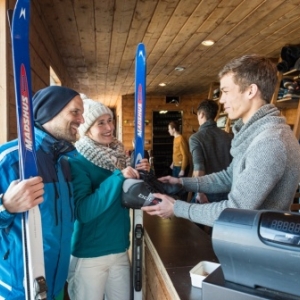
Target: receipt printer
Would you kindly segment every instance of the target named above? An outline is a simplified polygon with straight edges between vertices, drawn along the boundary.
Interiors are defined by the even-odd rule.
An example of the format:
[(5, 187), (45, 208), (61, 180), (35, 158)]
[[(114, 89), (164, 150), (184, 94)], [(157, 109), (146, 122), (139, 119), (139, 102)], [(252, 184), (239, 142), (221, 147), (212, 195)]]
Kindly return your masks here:
[(234, 209), (227, 209), (223, 211), (216, 222), (214, 223), (212, 239), (214, 251), (221, 265), (225, 280), (231, 282), (249, 287), (267, 289), (293, 295), (300, 296), (300, 214), (294, 213), (274, 211)]

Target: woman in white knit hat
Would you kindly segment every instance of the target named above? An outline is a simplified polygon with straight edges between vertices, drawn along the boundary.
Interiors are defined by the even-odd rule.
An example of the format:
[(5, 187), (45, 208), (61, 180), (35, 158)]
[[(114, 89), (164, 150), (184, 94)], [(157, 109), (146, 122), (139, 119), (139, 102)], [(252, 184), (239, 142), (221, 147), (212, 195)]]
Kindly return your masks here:
[(80, 138), (75, 145), (79, 153), (76, 158), (70, 160), (74, 188), (75, 210), (76, 219), (72, 244), (72, 254), (69, 271), (68, 284), (69, 295), (71, 300), (80, 300), (84, 299), (95, 300), (102, 300), (104, 293), (107, 300), (125, 300), (130, 298), (130, 265), (128, 257), (130, 223), (129, 210), (121, 206), (121, 194), (123, 181), (127, 178), (139, 178), (138, 170), (150, 170), (149, 162), (144, 158), (135, 169), (126, 165), (126, 158), (123, 145), (113, 135), (115, 129), (112, 111), (106, 106), (90, 99), (86, 99), (82, 96), (84, 104), (84, 115), (85, 123), (79, 127)]

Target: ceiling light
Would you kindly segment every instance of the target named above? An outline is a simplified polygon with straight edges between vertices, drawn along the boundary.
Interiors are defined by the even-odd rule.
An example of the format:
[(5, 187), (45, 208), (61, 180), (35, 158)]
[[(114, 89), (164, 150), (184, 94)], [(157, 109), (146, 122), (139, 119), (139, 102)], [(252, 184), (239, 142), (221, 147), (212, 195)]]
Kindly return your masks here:
[(180, 72), (186, 70), (184, 69), (186, 68), (182, 67), (179, 66), (175, 68), (175, 71), (179, 71)]
[(203, 40), (201, 44), (205, 46), (212, 46), (215, 42), (212, 40), (204, 40), (204, 42)]
[(163, 87), (166, 86), (166, 83), (159, 83), (159, 86)]

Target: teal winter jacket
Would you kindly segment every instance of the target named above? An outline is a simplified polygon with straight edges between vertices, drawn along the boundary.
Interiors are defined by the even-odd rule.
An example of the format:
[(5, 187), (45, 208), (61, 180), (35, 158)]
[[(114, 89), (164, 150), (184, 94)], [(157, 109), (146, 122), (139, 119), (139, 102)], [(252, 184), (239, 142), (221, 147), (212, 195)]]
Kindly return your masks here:
[(75, 210), (75, 215), (76, 219), (72, 241), (72, 255), (81, 258), (89, 258), (125, 252), (129, 246), (129, 237), (130, 227), (129, 210), (121, 206), (122, 184), (125, 179), (119, 169), (113, 172), (95, 165), (86, 159), (85, 157), (78, 153), (76, 158), (70, 159), (74, 188)]

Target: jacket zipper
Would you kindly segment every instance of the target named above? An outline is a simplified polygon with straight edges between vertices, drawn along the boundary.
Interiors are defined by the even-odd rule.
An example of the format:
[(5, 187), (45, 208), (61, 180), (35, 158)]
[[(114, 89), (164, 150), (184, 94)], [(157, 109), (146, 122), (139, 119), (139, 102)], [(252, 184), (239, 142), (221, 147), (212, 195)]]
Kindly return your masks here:
[(58, 219), (57, 204), (59, 196), (57, 188), (54, 179), (53, 181), (55, 192), (55, 204), (54, 202), (55, 208), (55, 214), (56, 226), (58, 226)]
[(71, 214), (71, 220), (73, 223), (74, 219), (74, 212), (72, 208), (72, 202), (71, 204), (72, 199), (72, 195), (73, 197), (69, 181), (68, 182), (67, 178), (65, 179), (68, 187), (69, 197), (69, 203)]

